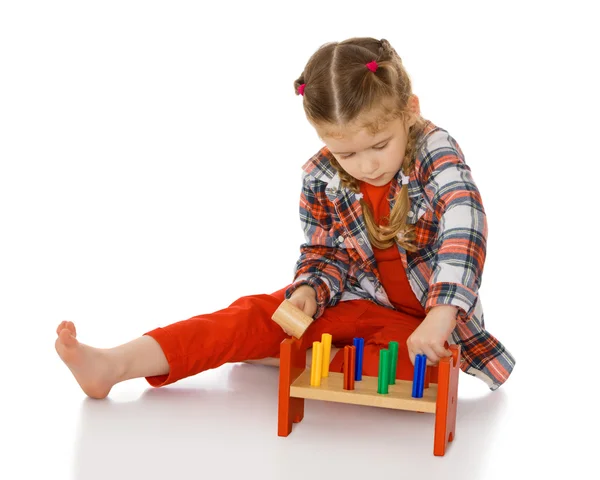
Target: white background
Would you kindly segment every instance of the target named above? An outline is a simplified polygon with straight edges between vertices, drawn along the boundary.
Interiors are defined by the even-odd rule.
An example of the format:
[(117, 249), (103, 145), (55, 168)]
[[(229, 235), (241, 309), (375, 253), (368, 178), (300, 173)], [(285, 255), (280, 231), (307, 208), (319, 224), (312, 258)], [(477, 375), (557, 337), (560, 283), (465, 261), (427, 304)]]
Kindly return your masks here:
[[(505, 2), (488, 7), (480, 2), (310, 2), (253, 2), (60, 1), (0, 3), (0, 204), (1, 426), (0, 477), (5, 478), (258, 478), (306, 478), (311, 474), (351, 478), (380, 475), (402, 478), (502, 479), (584, 474), (591, 466), (597, 429), (598, 257), (596, 186), (598, 175), (598, 33), (590, 2)], [(443, 459), (432, 456), (433, 416), (307, 401), (305, 418), (286, 439), (277, 437), (277, 369), (245, 364), (227, 365), (159, 390), (140, 379), (115, 386), (108, 400), (88, 401), (54, 351), (55, 328), (63, 318), (75, 321), (80, 341), (99, 347), (114, 347), (156, 327), (222, 308), (243, 295), (274, 292), (289, 283), (302, 239), (297, 212), (301, 165), (321, 147), (292, 88), (310, 55), (322, 44), (355, 36), (387, 38), (402, 57), (421, 102), (422, 115), (450, 132), (462, 147), (483, 197), (489, 224), (488, 254), (481, 292), (488, 327), (518, 359), (513, 376), (494, 394), (480, 381), (461, 374), (456, 439)]]

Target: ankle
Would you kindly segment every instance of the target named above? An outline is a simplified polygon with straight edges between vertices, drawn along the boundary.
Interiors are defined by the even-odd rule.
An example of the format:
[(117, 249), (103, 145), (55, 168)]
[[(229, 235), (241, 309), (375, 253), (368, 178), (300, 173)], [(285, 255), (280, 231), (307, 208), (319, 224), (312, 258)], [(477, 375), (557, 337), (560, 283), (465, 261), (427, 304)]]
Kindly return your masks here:
[(109, 374), (113, 381), (113, 384), (117, 384), (130, 378), (128, 375), (129, 369), (123, 356), (119, 351), (118, 348), (104, 349), (102, 353), (106, 360)]
[(169, 365), (165, 356), (158, 342), (151, 337), (147, 336), (143, 336), (120, 346), (110, 349), (106, 351), (107, 357), (111, 366), (111, 370), (115, 376), (115, 383), (131, 379), (167, 374), (169, 371)]

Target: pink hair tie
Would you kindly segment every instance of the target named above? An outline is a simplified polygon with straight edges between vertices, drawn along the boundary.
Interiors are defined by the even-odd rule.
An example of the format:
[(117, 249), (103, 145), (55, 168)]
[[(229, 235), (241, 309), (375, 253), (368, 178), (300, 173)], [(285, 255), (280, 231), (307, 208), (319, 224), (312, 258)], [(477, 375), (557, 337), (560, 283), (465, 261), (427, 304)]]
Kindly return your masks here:
[(306, 84), (301, 84), (298, 88), (298, 92), (300, 95), (304, 95), (305, 85)]
[(373, 72), (376, 72), (378, 65), (376, 61), (372, 61), (366, 64), (366, 66), (367, 68)]

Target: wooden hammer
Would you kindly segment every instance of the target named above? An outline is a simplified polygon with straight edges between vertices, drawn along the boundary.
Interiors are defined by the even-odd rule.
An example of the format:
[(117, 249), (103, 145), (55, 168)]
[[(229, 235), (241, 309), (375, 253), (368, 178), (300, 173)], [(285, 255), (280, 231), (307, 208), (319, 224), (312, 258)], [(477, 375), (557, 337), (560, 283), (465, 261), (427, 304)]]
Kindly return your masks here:
[(272, 320), (276, 322), (286, 333), (298, 339), (302, 337), (309, 325), (313, 322), (313, 318), (307, 315), (301, 310), (293, 304), (287, 300), (284, 300), (272, 316)]

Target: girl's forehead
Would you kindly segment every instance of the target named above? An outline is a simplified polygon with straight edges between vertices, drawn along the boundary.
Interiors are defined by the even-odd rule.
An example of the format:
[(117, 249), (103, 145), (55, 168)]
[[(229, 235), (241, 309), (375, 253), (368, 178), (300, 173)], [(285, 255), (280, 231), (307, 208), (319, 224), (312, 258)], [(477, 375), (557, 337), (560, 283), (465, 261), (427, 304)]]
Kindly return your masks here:
[(400, 116), (388, 110), (380, 110), (378, 109), (362, 115), (351, 122), (343, 125), (331, 124), (323, 124), (315, 126), (320, 138), (328, 138), (341, 141), (354, 139), (358, 137), (373, 137), (394, 127), (400, 118)]
[(378, 137), (388, 133), (392, 130), (396, 131), (396, 124), (398, 119), (381, 119), (365, 120), (355, 122), (351, 125), (322, 125), (317, 128), (317, 132), (322, 139), (326, 139), (344, 143), (346, 142), (361, 141), (361, 139), (368, 140)]
[(320, 134), (321, 137), (339, 144), (359, 142), (363, 139), (370, 139), (378, 136), (384, 130), (374, 133), (370, 132), (367, 128), (358, 128), (352, 129), (346, 128), (344, 129), (330, 129)]

